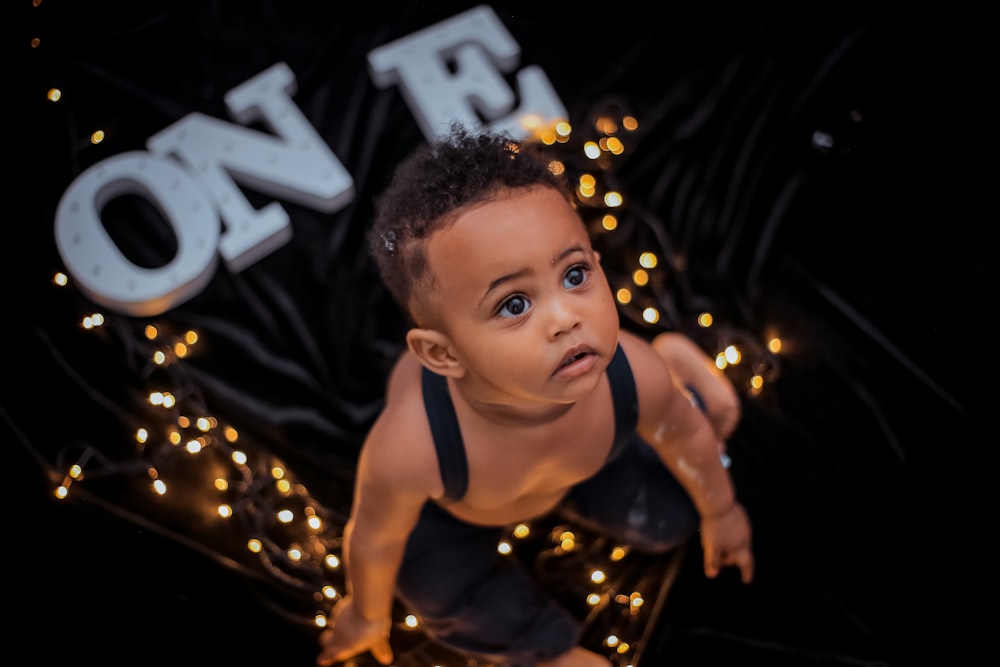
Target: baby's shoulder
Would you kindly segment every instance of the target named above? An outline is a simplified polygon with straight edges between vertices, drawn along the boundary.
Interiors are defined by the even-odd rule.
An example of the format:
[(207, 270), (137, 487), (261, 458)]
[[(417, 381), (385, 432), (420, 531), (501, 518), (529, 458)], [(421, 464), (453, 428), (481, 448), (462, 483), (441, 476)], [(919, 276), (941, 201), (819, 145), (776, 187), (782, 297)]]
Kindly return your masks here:
[(367, 456), (381, 468), (401, 466), (414, 473), (425, 467), (432, 471), (436, 465), (432, 438), (423, 402), (421, 383), (421, 364), (411, 355), (404, 353), (391, 372), (387, 385), (385, 405), (367, 435), (364, 447)]
[(640, 407), (644, 404), (657, 403), (663, 398), (665, 392), (669, 392), (672, 384), (670, 371), (665, 362), (648, 341), (631, 332), (622, 331), (619, 338), (619, 342), (628, 360), (640, 400)]
[[(650, 342), (634, 333), (622, 330), (619, 335), (619, 344), (625, 353), (634, 374), (642, 374), (648, 370), (652, 375), (657, 375), (663, 372), (662, 359), (652, 346)], [(652, 364), (652, 368), (646, 367)]]

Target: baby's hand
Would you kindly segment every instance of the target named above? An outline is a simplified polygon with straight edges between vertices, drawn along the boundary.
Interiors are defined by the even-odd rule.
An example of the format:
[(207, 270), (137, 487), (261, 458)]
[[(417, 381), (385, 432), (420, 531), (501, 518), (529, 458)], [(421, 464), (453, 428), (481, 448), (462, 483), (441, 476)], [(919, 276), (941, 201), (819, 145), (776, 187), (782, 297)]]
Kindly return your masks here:
[(724, 566), (735, 566), (740, 570), (742, 582), (748, 583), (752, 581), (754, 570), (754, 560), (751, 548), (751, 528), (746, 512), (739, 503), (734, 502), (728, 510), (710, 517), (703, 517), (701, 524), (701, 538), (704, 555), (704, 571), (709, 578), (715, 578)]
[(331, 625), (319, 635), (321, 650), (316, 662), (319, 667), (327, 667), (363, 652), (368, 649), (378, 662), (384, 665), (390, 665), (393, 659), (393, 653), (388, 640), (389, 636), (390, 623), (389, 619), (374, 621), (370, 621), (362, 617), (355, 611), (352, 598), (346, 595), (335, 605), (331, 615)]

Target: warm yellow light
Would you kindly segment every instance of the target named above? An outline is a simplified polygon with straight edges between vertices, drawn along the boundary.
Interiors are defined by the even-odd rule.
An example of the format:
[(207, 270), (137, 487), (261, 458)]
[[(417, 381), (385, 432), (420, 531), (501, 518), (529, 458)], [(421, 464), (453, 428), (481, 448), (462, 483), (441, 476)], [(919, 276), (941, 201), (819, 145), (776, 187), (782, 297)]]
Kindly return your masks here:
[(57, 102), (61, 99), (62, 93), (58, 88), (51, 88), (47, 93), (47, 99), (53, 102)]
[(529, 535), (531, 531), (528, 525), (521, 523), (516, 525), (513, 531), (514, 538), (515, 537), (523, 539)]
[(154, 340), (158, 335), (158, 330), (154, 325), (148, 324), (144, 328), (144, 334), (148, 340)]
[(97, 130), (91, 134), (90, 140), (92, 144), (96, 145), (102, 143), (105, 138), (105, 132), (102, 130)]
[(768, 349), (773, 353), (779, 353), (782, 347), (782, 341), (779, 337), (775, 336), (770, 339), (767, 344)]
[(291, 510), (287, 509), (283, 509), (278, 512), (276, 516), (277, 520), (282, 523), (287, 524), (291, 522), (294, 518), (294, 514)]
[(229, 481), (221, 477), (214, 480), (214, 485), (216, 489), (221, 492), (227, 490), (229, 487)]
[(758, 391), (762, 389), (764, 383), (764, 379), (760, 374), (756, 374), (750, 378), (750, 384), (753, 389)]
[(620, 654), (624, 654), (630, 649), (630, 645), (626, 642), (620, 642), (615, 650)]
[(292, 489), (291, 484), (289, 480), (282, 479), (276, 481), (275, 485), (278, 491), (283, 495), (287, 496), (291, 493)]
[(620, 546), (615, 546), (612, 551), (610, 557), (612, 561), (619, 561), (623, 559), (627, 554), (627, 550)]
[(649, 276), (648, 272), (644, 269), (641, 268), (634, 271), (632, 275), (632, 279), (634, 283), (638, 286), (645, 286), (649, 281)]
[(596, 606), (601, 600), (601, 596), (595, 593), (592, 593), (587, 596), (586, 600), (588, 604), (592, 606)]
[(254, 553), (260, 553), (263, 548), (262, 542), (258, 539), (254, 538), (248, 539), (247, 546), (248, 550)]
[(182, 437), (181, 433), (176, 430), (172, 430), (168, 432), (168, 440), (171, 444), (176, 446), (180, 444)]
[(184, 337), (185, 341), (189, 345), (194, 345), (198, 340), (198, 333), (192, 330), (190, 330), (185, 333)]
[(74, 464), (69, 468), (68, 474), (72, 479), (77, 480), (81, 479), (82, 475), (82, 467), (78, 464)]
[(284, 477), (285, 473), (284, 469), (280, 466), (273, 466), (271, 470), (271, 475), (276, 479), (280, 479)]
[(703, 312), (698, 316), (697, 321), (699, 326), (703, 328), (708, 328), (712, 326), (714, 319), (711, 313), (707, 312)]
[(726, 347), (724, 351), (726, 359), (729, 363), (734, 365), (739, 363), (742, 357), (740, 352), (738, 348), (734, 345), (730, 345)]
[(626, 304), (630, 303), (632, 299), (632, 295), (629, 289), (625, 288), (619, 288), (616, 293), (616, 298), (619, 303)]
[(647, 269), (651, 269), (656, 267), (658, 262), (658, 258), (654, 253), (650, 252), (643, 252), (639, 258), (639, 265)]
[(175, 355), (179, 358), (183, 358), (187, 356), (188, 352), (188, 346), (184, 343), (178, 342), (174, 344), (174, 351)]
[(238, 438), (238, 433), (236, 429), (231, 426), (226, 426), (223, 430), (223, 434), (225, 438), (228, 442), (235, 442)]
[(626, 130), (631, 131), (635, 131), (638, 127), (638, 122), (636, 118), (632, 116), (625, 116), (622, 120), (622, 125)]
[(611, 137), (607, 139), (607, 150), (615, 155), (621, 155), (624, 151), (624, 145), (621, 140), (616, 137)]
[(604, 202), (606, 206), (611, 207), (620, 207), (623, 203), (623, 198), (621, 194), (615, 191), (610, 191), (605, 194), (604, 198)]
[(642, 316), (643, 320), (650, 324), (654, 324), (659, 321), (660, 315), (657, 309), (652, 307), (647, 307), (642, 311)]
[(526, 113), (521, 116), (520, 121), (522, 128), (530, 132), (539, 129), (543, 123), (541, 116), (539, 114), (531, 113)]
[(166, 362), (167, 358), (164, 352), (157, 350), (153, 355), (152, 359), (154, 363), (158, 365), (162, 365)]
[(601, 116), (596, 119), (594, 124), (596, 129), (600, 132), (607, 135), (613, 134), (617, 129), (617, 123), (611, 118), (607, 116)]
[(99, 313), (84, 317), (81, 323), (85, 329), (92, 329), (104, 325), (104, 319), (103, 315)]
[(612, 231), (616, 229), (618, 225), (618, 220), (614, 215), (610, 214), (605, 214), (602, 219), (601, 223), (603, 228), (608, 231)]
[(717, 368), (721, 370), (725, 369), (728, 365), (725, 354), (724, 352), (721, 352), (716, 355), (715, 360), (715, 364)]
[(555, 124), (555, 131), (560, 137), (564, 138), (568, 138), (572, 131), (572, 125), (567, 121), (563, 120), (559, 121)]

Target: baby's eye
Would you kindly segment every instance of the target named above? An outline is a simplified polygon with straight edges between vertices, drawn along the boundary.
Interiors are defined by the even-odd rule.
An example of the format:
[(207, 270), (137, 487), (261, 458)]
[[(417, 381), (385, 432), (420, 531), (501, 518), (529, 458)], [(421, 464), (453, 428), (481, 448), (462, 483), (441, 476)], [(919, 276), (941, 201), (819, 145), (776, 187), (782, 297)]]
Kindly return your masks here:
[(530, 309), (531, 305), (530, 301), (522, 295), (514, 295), (505, 300), (500, 306), (497, 312), (502, 317), (518, 317), (522, 315)]
[(571, 288), (578, 287), (586, 281), (589, 270), (589, 267), (582, 265), (576, 265), (569, 268), (564, 276), (563, 283), (566, 288)]

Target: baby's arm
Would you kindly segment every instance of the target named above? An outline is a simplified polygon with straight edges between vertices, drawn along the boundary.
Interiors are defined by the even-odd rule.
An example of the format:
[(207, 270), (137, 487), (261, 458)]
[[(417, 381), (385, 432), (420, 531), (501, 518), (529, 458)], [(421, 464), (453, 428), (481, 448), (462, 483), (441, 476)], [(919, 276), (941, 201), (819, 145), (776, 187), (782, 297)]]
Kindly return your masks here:
[(730, 379), (715, 365), (714, 360), (710, 357), (690, 338), (678, 332), (667, 332), (657, 335), (652, 341), (652, 347), (668, 365), (682, 385), (696, 392), (708, 417), (720, 439), (727, 440), (736, 429), (741, 418), (741, 404), (736, 390)]
[(719, 457), (723, 442), (700, 409), (691, 403), (679, 380), (651, 345), (629, 333), (623, 331), (621, 340), (633, 371), (639, 398), (639, 433), (658, 453), (661, 459), (687, 491), (701, 517), (701, 538), (704, 551), (704, 566), (707, 577), (715, 577), (723, 566), (739, 567), (744, 583), (753, 578), (753, 556), (751, 550), (751, 528), (746, 512), (736, 497), (731, 478)]
[(391, 664), (393, 657), (389, 637), (397, 577), (408, 537), (418, 520), (421, 510), (437, 480), (427, 474), (428, 465), (435, 463), (420, 455), (419, 426), (412, 423), (414, 415), (423, 415), (411, 406), (399, 407), (390, 391), (386, 408), (372, 427), (359, 456), (351, 515), (345, 527), (343, 553), (346, 582), (345, 595), (335, 605), (331, 615), (331, 626), (320, 635), (321, 650), (316, 663), (322, 666), (332, 665), (368, 650), (383, 665)]

